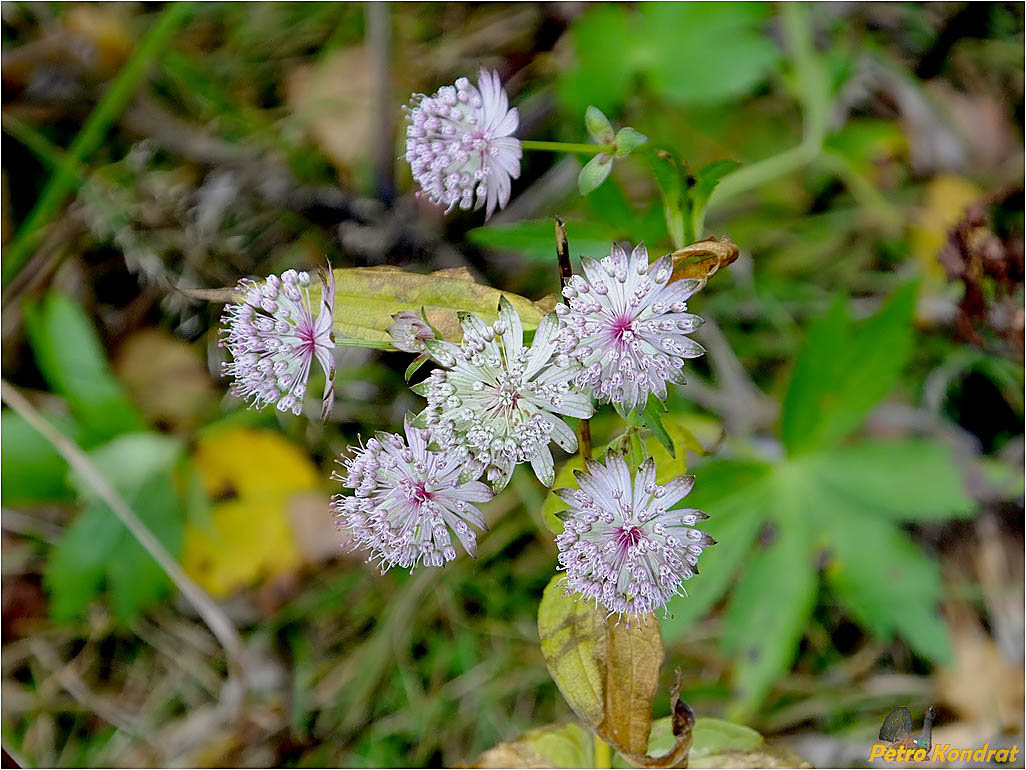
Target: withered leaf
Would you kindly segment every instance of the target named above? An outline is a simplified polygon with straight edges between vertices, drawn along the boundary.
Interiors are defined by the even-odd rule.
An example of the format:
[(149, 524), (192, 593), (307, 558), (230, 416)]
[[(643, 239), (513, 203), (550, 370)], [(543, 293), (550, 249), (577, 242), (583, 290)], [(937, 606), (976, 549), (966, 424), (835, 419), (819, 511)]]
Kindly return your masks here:
[(633, 765), (647, 767), (675, 767), (688, 756), (684, 743), (690, 740), (690, 724), (680, 737), (681, 750), (671, 752), (672, 756), (654, 758), (647, 756), (651, 726), (651, 702), (656, 692), (663, 651), (658, 624), (654, 617), (627, 620), (608, 617), (606, 611), (566, 595), (557, 574), (545, 589), (539, 608), (539, 632), (542, 651), (551, 675), (570, 706), (585, 723)]
[(674, 269), (670, 279), (670, 283), (681, 280), (691, 280), (698, 281), (701, 288), (717, 272), (735, 261), (739, 255), (739, 249), (728, 237), (720, 239), (712, 238), (695, 243), (673, 252), (671, 255)]

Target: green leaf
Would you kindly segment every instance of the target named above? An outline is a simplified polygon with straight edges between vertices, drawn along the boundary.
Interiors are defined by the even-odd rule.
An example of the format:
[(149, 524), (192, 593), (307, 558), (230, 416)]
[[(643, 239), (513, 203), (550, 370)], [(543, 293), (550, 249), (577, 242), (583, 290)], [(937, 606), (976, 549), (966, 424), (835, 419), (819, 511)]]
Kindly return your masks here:
[(145, 422), (112, 373), (96, 331), (80, 305), (65, 295), (52, 290), (41, 303), (26, 309), (26, 331), (38, 368), (52, 389), (65, 398), (87, 434), (87, 446), (123, 433), (145, 429)]
[[(470, 242), (482, 247), (520, 252), (552, 270), (557, 275), (554, 227), (552, 219), (545, 219), (502, 225), (489, 225), (469, 230), (467, 236)], [(618, 232), (607, 224), (585, 221), (568, 221), (566, 225), (572, 257), (590, 256), (594, 257), (609, 253), (610, 244), (618, 237)], [(590, 197), (590, 201), (613, 185), (604, 185)]]
[[(635, 75), (635, 70), (622, 53), (634, 50), (637, 33), (625, 6), (603, 3), (594, 5), (573, 22), (570, 34), (578, 63), (558, 79), (558, 95), (565, 111), (576, 122), (590, 104), (608, 114), (621, 103)], [(615, 50), (619, 55), (610, 55)]]
[(771, 544), (755, 553), (743, 574), (727, 608), (722, 642), (725, 650), (734, 653), (734, 703), (728, 713), (739, 720), (750, 717), (765, 697), (771, 686), (787, 672), (793, 660), (816, 598), (817, 578), (812, 562), (806, 532), (799, 526), (777, 528), (775, 538)]
[(663, 634), (668, 643), (680, 638), (688, 629), (722, 598), (745, 557), (751, 553), (751, 545), (767, 516), (767, 497), (771, 467), (763, 463), (728, 461), (703, 465), (696, 473), (696, 485), (686, 500), (687, 506), (702, 510), (710, 516), (700, 527), (717, 540), (717, 544), (703, 551), (699, 564), (700, 572), (685, 583), (687, 595), (675, 597), (666, 605), (669, 616), (661, 619)]
[(914, 335), (913, 318), (916, 294), (916, 284), (906, 284), (895, 292), (874, 316), (858, 323), (849, 321), (845, 303), (838, 297), (825, 315), (810, 327), (806, 344), (796, 362), (783, 403), (781, 418), (781, 438), (790, 456), (837, 444), (862, 424), (867, 413), (893, 389), (909, 356)]
[(679, 105), (718, 104), (733, 100), (750, 92), (769, 76), (779, 58), (779, 52), (766, 28), (771, 12), (771, 5), (758, 3), (724, 2), (720, 3), (647, 3), (641, 5), (641, 38), (644, 42), (637, 53), (647, 80), (658, 93)]
[[(52, 597), (51, 611), (56, 622), (66, 622), (80, 618), (106, 580), (115, 617), (125, 625), (170, 591), (171, 583), (163, 571), (123, 525), (86, 480), (72, 472), (69, 479), (86, 503), (86, 507), (67, 530), (52, 552), (46, 568), (45, 581)], [(177, 558), (181, 550), (183, 535), (183, 508), (172, 474), (183, 448), (179, 441), (154, 433), (139, 433), (122, 436), (90, 452), (90, 460), (171, 554)]]
[[(3, 410), (0, 421), (0, 498), (5, 504), (69, 500), (72, 496), (72, 491), (67, 482), (68, 465), (51, 444), (19, 415), (10, 410)], [(60, 415), (47, 413), (45, 418), (61, 432), (77, 441), (80, 431), (75, 422)]]
[(597, 188), (605, 181), (612, 169), (613, 157), (606, 153), (597, 153), (581, 170), (578, 177), (578, 188), (581, 195), (585, 196)]
[[(746, 726), (714, 718), (702, 717), (696, 720), (692, 733), (692, 742), (687, 764), (688, 768), (797, 767), (811, 767), (808, 763), (788, 750), (767, 745), (763, 737), (756, 731)], [(649, 747), (649, 755), (659, 755), (672, 748), (674, 741), (670, 716), (654, 721)], [(615, 763), (613, 767), (630, 767), (625, 763)]]
[(650, 147), (642, 152), (654, 175), (662, 197), (664, 214), (668, 233), (675, 248), (682, 248), (686, 245), (685, 236), (685, 212), (687, 183), (683, 171), (683, 166), (671, 149)]
[(939, 666), (953, 662), (952, 645), (948, 628), (939, 616), (938, 606), (943, 590), (940, 569), (909, 537), (891, 522), (873, 517), (856, 515), (854, 510), (847, 515), (838, 515), (830, 515), (824, 510), (818, 525), (829, 532), (832, 557), (826, 572), (829, 584), (856, 619), (880, 637), (886, 639), (896, 634), (903, 636), (917, 653)]
[(896, 441), (864, 441), (849, 447), (832, 450), (815, 456), (817, 482), (826, 486), (835, 494), (847, 498), (851, 507), (863, 509), (870, 514), (880, 514), (897, 519), (910, 520), (933, 520), (972, 515), (976, 503), (967, 495), (963, 481), (963, 473), (956, 463), (950, 449), (937, 443), (919, 439), (907, 439)]
[[(334, 316), (335, 335), (391, 348), (391, 338), (388, 331), (393, 322), (392, 315), (404, 311), (418, 313), (425, 312), (427, 321), (447, 340), (460, 341), (462, 334), (457, 315), (460, 311), (475, 313), (488, 323), (496, 320), (499, 297), (504, 295), (520, 314), (525, 330), (535, 329), (543, 316), (554, 308), (555, 300), (536, 302), (476, 282), (466, 269), (450, 269), (427, 274), (413, 273), (390, 266), (365, 268), (341, 268), (334, 270), (336, 285)], [(314, 290), (314, 302), (319, 301)]]
[(721, 180), (741, 164), (732, 160), (718, 160), (703, 167), (696, 176), (696, 181), (689, 191), (693, 238), (697, 240), (703, 238), (705, 209), (713, 192)]
[(671, 437), (662, 422), (660, 411), (665, 411), (665, 407), (654, 397), (648, 399), (648, 403), (640, 416), (645, 426), (661, 444), (665, 447), (672, 457), (676, 457), (676, 451)]
[(541, 767), (564, 768), (589, 768), (594, 766), (594, 741), (591, 733), (577, 724), (550, 725), (527, 732), (512, 742), (500, 744), (482, 754), (471, 767), (478, 768), (526, 768)]
[(643, 144), (648, 141), (647, 137), (634, 129), (630, 127), (623, 127), (615, 134), (615, 158), (623, 158), (629, 156), (633, 151)]
[(615, 139), (615, 134), (611, 124), (604, 114), (597, 108), (590, 104), (585, 113), (585, 123), (588, 133), (596, 143), (603, 145), (612, 145)]

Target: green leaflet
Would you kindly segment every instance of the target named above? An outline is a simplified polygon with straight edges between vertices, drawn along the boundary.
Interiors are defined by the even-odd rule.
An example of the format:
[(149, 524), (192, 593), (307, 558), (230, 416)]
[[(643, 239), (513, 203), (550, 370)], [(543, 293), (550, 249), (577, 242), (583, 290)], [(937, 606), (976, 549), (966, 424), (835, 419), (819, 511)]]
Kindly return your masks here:
[[(147, 607), (167, 594), (171, 587), (169, 579), (85, 480), (72, 473), (70, 480), (86, 503), (84, 510), (73, 522), (51, 553), (46, 567), (45, 582), (51, 594), (51, 613), (57, 622), (78, 620), (106, 582), (115, 616), (121, 623), (128, 623)], [(172, 555), (177, 556), (181, 549), (183, 534), (183, 507), (171, 472), (183, 449), (179, 441), (153, 433), (136, 433), (122, 436), (90, 452), (90, 458), (98, 469)]]

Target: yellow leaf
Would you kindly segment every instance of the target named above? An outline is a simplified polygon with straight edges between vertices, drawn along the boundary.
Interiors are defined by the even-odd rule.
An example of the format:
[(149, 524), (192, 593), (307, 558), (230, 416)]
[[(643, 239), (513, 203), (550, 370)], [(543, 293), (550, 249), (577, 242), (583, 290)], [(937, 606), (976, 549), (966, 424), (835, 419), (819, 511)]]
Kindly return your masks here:
[(948, 231), (964, 216), (966, 208), (981, 197), (983, 193), (979, 187), (969, 180), (955, 175), (942, 173), (932, 178), (926, 188), (924, 200), (910, 231), (910, 250), (925, 275), (940, 280), (945, 280), (945, 272), (937, 258), (947, 239)]
[(303, 562), (288, 510), (295, 498), (317, 488), (320, 480), (316, 468), (299, 448), (276, 432), (245, 427), (231, 427), (208, 433), (199, 439), (192, 458), (208, 496), (218, 502), (212, 506), (209, 529), (192, 524), (186, 526), (182, 561), (185, 571), (214, 597), (223, 597), (244, 586), (294, 570)]

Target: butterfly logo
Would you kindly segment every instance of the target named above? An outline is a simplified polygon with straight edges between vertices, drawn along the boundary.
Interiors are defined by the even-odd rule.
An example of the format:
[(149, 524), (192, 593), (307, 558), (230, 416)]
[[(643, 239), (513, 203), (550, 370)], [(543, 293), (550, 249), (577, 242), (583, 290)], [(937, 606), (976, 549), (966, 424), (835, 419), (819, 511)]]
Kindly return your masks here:
[(934, 711), (932, 706), (925, 712), (922, 730), (917, 733), (913, 734), (913, 720), (910, 710), (905, 706), (895, 709), (888, 714), (881, 727), (879, 737), (882, 741), (889, 743), (891, 748), (922, 749), (929, 751), (932, 744), (932, 726), (934, 718)]

